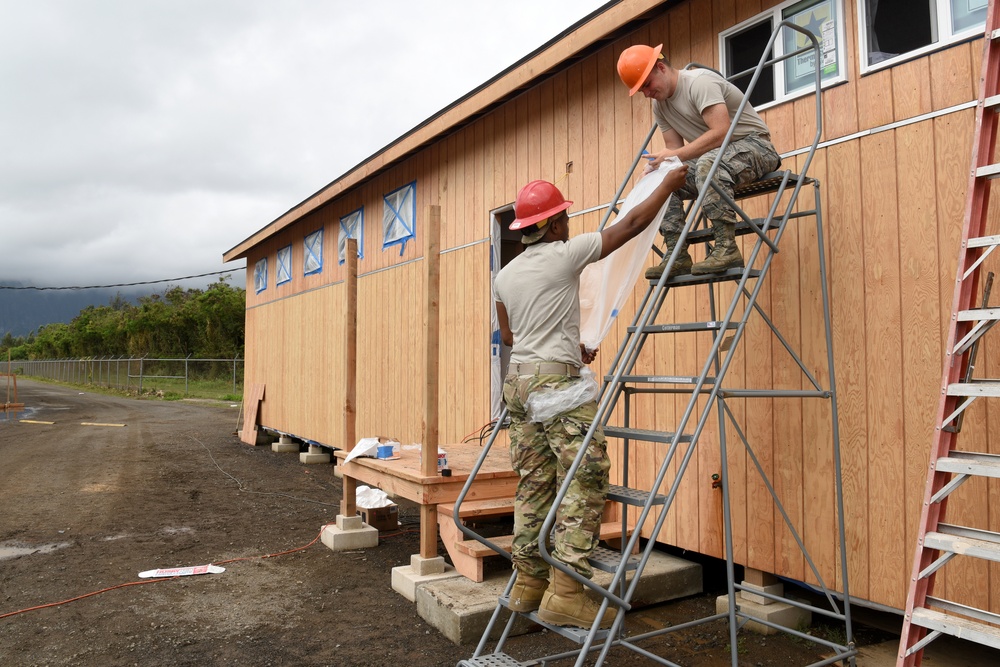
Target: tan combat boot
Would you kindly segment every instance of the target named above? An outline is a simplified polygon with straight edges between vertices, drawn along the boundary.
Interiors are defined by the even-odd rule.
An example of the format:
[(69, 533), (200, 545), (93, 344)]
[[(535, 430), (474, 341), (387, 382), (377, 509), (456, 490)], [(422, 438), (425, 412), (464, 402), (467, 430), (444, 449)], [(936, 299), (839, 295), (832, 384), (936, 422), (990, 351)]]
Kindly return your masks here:
[[(557, 569), (553, 569), (551, 582), (543, 597), (537, 618), (553, 625), (588, 628), (592, 626), (599, 610), (600, 605), (586, 594), (583, 584), (577, 581), (567, 574)], [(617, 608), (609, 606), (601, 620), (600, 627), (605, 629), (610, 627), (616, 616)]]
[(534, 577), (518, 571), (516, 580), (511, 592), (508, 608), (512, 611), (519, 612), (530, 612), (538, 609), (543, 596), (549, 584), (548, 580)]
[(700, 275), (720, 273), (733, 268), (742, 268), (744, 264), (743, 259), (735, 239), (735, 223), (721, 222), (712, 221), (714, 242), (713, 251), (701, 262), (695, 263), (691, 268), (691, 274)]
[[(678, 240), (680, 235), (676, 233), (668, 233), (664, 235), (665, 244), (665, 248), (663, 260), (656, 266), (648, 268), (645, 273), (646, 278), (652, 280), (659, 280), (666, 266), (666, 264)], [(688, 251), (687, 244), (680, 251), (668, 276), (668, 279), (691, 273), (692, 263), (692, 259)]]

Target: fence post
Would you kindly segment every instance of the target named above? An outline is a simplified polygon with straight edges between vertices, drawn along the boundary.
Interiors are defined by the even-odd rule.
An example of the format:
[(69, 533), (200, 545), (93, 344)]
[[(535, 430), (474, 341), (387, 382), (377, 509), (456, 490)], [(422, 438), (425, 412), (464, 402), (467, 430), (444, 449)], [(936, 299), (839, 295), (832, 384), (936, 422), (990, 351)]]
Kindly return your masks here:
[(184, 365), (185, 371), (185, 396), (187, 396), (189, 392), (189, 361), (191, 354), (189, 353), (185, 359)]
[(139, 371), (138, 388), (138, 392), (141, 397), (142, 394), (143, 372), (144, 356), (139, 359), (140, 366)]

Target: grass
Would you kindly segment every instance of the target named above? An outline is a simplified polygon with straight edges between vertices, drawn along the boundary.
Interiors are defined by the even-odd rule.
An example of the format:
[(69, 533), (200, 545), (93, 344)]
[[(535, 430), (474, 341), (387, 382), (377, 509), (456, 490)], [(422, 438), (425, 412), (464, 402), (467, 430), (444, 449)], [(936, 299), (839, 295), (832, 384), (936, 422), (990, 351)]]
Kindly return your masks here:
[[(95, 384), (80, 384), (54, 380), (42, 377), (23, 376), (27, 379), (54, 384), (82, 388), (94, 393), (120, 396), (124, 395), (143, 398), (156, 398), (164, 400), (181, 400), (187, 398), (215, 400), (233, 403), (242, 403), (242, 393), (234, 393), (232, 379), (208, 380), (188, 380), (186, 391), (184, 379), (157, 379), (147, 378), (143, 381), (141, 394), (139, 394), (137, 381), (133, 381), (127, 389), (111, 387)], [(242, 386), (237, 384), (237, 390), (241, 390)]]

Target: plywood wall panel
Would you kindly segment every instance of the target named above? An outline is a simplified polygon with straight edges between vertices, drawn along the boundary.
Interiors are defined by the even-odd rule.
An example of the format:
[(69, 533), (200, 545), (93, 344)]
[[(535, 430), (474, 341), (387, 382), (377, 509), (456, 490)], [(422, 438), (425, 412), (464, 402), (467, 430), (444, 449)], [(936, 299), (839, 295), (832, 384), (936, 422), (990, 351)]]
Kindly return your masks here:
[(870, 559), (871, 593), (879, 599), (891, 600), (892, 605), (899, 607), (905, 603), (905, 584), (911, 549), (905, 545), (905, 531), (902, 519), (905, 514), (904, 456), (900, 441), (903, 425), (901, 386), (901, 330), (897, 195), (895, 173), (891, 167), (895, 164), (895, 143), (892, 131), (861, 139), (861, 163), (863, 175), (862, 207), (864, 212), (865, 278), (866, 293), (865, 312), (868, 394), (869, 534), (877, 537), (879, 550)]
[(930, 73), (930, 57), (923, 57), (902, 64), (892, 69), (892, 91), (894, 116), (897, 121), (928, 113), (932, 110), (931, 80)]

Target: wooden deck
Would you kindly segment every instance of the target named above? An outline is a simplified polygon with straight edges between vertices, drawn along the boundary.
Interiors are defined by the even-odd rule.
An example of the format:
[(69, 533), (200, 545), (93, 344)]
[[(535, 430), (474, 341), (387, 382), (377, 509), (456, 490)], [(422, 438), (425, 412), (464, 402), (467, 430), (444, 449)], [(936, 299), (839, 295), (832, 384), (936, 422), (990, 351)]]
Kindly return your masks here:
[[(343, 473), (367, 485), (381, 489), (391, 496), (399, 496), (421, 505), (432, 505), (454, 502), (457, 498), (482, 450), (478, 443), (441, 445), (441, 449), (447, 453), (449, 468), (452, 472), (450, 477), (438, 475), (428, 477), (421, 473), (420, 451), (401, 449), (397, 460), (383, 460), (366, 457), (358, 457), (346, 464), (342, 462), (349, 452), (339, 450), (334, 452)], [(467, 496), (469, 500), (512, 497), (516, 486), (517, 476), (512, 469), (507, 448), (494, 446), (479, 473), (473, 487)]]

